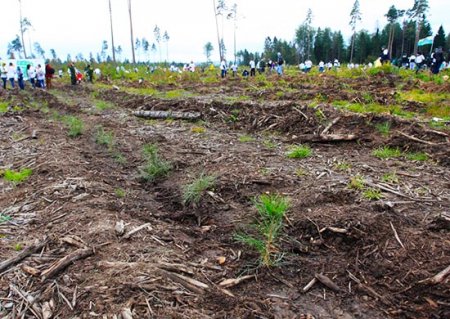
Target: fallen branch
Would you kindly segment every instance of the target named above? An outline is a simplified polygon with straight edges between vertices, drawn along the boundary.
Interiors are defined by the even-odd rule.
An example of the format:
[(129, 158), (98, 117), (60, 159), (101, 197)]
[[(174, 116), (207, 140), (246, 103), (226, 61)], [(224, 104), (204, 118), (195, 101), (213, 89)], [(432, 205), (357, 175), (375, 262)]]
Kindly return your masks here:
[(435, 284), (442, 283), (450, 273), (450, 265), (434, 276), (430, 278), (424, 279), (426, 280), (419, 281), (419, 283), (426, 283)]
[(204, 292), (204, 289), (209, 289), (209, 286), (199, 281), (179, 274), (167, 271), (161, 270), (160, 270), (164, 275), (172, 280), (181, 284), (188, 289), (192, 291), (200, 294)]
[(337, 123), (341, 118), (342, 117), (338, 117), (334, 119), (325, 127), (325, 128), (321, 133), (320, 135), (324, 135), (329, 131), (331, 127)]
[(127, 239), (129, 238), (134, 234), (145, 228), (150, 227), (151, 225), (150, 223), (146, 223), (131, 230), (123, 236), (123, 239)]
[(132, 112), (132, 114), (138, 117), (148, 118), (155, 119), (165, 119), (169, 118), (174, 119), (193, 120), (197, 120), (201, 118), (201, 113), (199, 112), (189, 112), (169, 111), (136, 111)]
[(223, 288), (227, 288), (235, 286), (244, 281), (255, 277), (252, 275), (246, 275), (248, 276), (244, 276), (234, 279), (226, 279), (219, 283), (219, 286)]
[(341, 290), (331, 279), (324, 275), (320, 274), (315, 274), (315, 278), (319, 281), (324, 285), (332, 290), (336, 291), (337, 292), (341, 291)]
[(40, 250), (45, 246), (47, 245), (48, 241), (48, 239), (46, 239), (40, 243), (38, 243), (34, 245), (28, 247), (19, 254), (7, 260), (0, 263), (0, 273), (12, 266), (18, 263), (27, 257)]
[(407, 134), (400, 131), (398, 133), (403, 136), (411, 140), (421, 143), (434, 146), (439, 145), (448, 144), (446, 143), (436, 143), (423, 140)]
[(352, 141), (357, 140), (358, 136), (354, 134), (327, 134), (323, 135), (309, 134), (304, 134), (306, 135), (301, 135), (296, 137), (293, 139), (294, 141), (309, 142), (318, 142), (316, 143), (325, 142), (335, 142), (348, 141)]
[(49, 279), (68, 266), (73, 262), (77, 260), (83, 259), (93, 254), (94, 254), (94, 250), (91, 248), (86, 248), (84, 249), (79, 249), (64, 257), (55, 262), (46, 270), (42, 272), (42, 280), (44, 280)]
[(394, 235), (396, 239), (403, 249), (406, 249), (399, 237), (397, 232), (392, 223), (391, 221), (390, 224), (390, 225), (394, 233)]
[(305, 293), (311, 289), (317, 281), (317, 278), (315, 277), (301, 290)]

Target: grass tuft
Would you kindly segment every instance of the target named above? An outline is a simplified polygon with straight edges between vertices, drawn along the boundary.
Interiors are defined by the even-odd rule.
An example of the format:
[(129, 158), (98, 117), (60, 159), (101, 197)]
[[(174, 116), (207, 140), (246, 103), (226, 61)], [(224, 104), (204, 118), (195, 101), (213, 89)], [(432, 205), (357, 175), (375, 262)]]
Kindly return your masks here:
[(290, 206), (288, 198), (279, 195), (269, 194), (270, 195), (263, 194), (256, 200), (254, 204), (259, 214), (259, 218), (256, 227), (258, 234), (254, 236), (247, 234), (238, 234), (234, 236), (236, 240), (249, 246), (257, 251), (260, 255), (260, 263), (268, 268), (275, 265), (279, 259), (280, 254), (276, 245), (278, 239), (282, 228), (285, 215)]
[(309, 146), (305, 145), (295, 145), (290, 147), (288, 152), (286, 154), (287, 157), (290, 158), (306, 158), (312, 155), (312, 150)]
[(198, 203), (202, 196), (205, 191), (214, 187), (216, 180), (215, 176), (203, 175), (203, 174), (191, 183), (186, 185), (183, 190), (183, 204)]
[(380, 123), (375, 125), (376, 129), (384, 136), (388, 136), (390, 133), (391, 127), (391, 123), (389, 122), (383, 122), (385, 123)]
[(427, 161), (428, 159), (428, 155), (425, 153), (421, 152), (418, 152), (414, 153), (407, 153), (406, 156), (408, 160), (415, 161)]
[(172, 168), (170, 162), (161, 159), (158, 153), (158, 149), (157, 145), (153, 144), (148, 144), (143, 147), (143, 152), (145, 159), (146, 157), (146, 162), (144, 166), (140, 168), (140, 177), (146, 181), (154, 182), (158, 178), (166, 176)]
[(26, 168), (19, 171), (15, 171), (11, 170), (8, 169), (4, 171), (3, 178), (8, 181), (13, 183), (14, 184), (19, 184), (27, 180), (32, 173), (31, 169)]
[(396, 158), (402, 156), (402, 152), (397, 148), (392, 148), (388, 146), (384, 146), (377, 149), (372, 152), (372, 155), (378, 158), (383, 159)]
[(68, 136), (72, 138), (74, 138), (81, 135), (84, 129), (84, 124), (82, 120), (74, 116), (63, 116), (62, 118), (62, 122), (67, 126), (68, 130)]
[(364, 189), (365, 181), (363, 177), (359, 175), (356, 175), (351, 178), (348, 184), (349, 189), (360, 190)]
[(384, 197), (379, 189), (369, 188), (363, 192), (363, 197), (370, 200), (378, 200)]

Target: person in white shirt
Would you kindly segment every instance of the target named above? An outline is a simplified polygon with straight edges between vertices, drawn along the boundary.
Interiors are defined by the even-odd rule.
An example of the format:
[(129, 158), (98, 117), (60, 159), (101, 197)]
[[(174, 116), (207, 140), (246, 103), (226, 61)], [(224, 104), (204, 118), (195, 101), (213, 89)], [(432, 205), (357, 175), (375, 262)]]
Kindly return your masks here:
[(335, 58), (334, 63), (334, 68), (336, 69), (340, 67), (340, 64), (337, 58), (336, 60)]
[(36, 69), (37, 85), (37, 87), (41, 88), (45, 88), (45, 72), (43, 68), (42, 68), (40, 64), (39, 63)]
[(299, 69), (303, 74), (305, 71), (305, 64), (304, 63), (300, 63), (299, 65)]
[(227, 71), (227, 67), (225, 59), (222, 59), (220, 66), (221, 74), (221, 78), (225, 78)]
[(36, 87), (36, 72), (34, 67), (29, 64), (28, 64), (26, 68), (27, 75), (29, 80), (31, 84), (33, 89)]
[(253, 58), (252, 61), (251, 59), (249, 63), (250, 69), (250, 76), (255, 76), (256, 72), (255, 60), (254, 62)]
[(192, 60), (189, 66), (189, 69), (191, 72), (195, 72), (195, 69), (196, 67), (193, 61)]
[(423, 54), (419, 52), (417, 56), (416, 57), (415, 61), (416, 65), (416, 73), (418, 73), (418, 71), (422, 69), (425, 59), (425, 58)]
[(309, 59), (305, 61), (305, 72), (308, 73), (311, 71), (313, 64), (311, 60)]
[(233, 76), (234, 78), (237, 74), (237, 67), (236, 63), (234, 63), (231, 68), (232, 68)]
[(325, 63), (322, 61), (320, 61), (318, 67), (319, 65), (319, 72), (322, 73), (324, 72), (325, 68)]
[(410, 70), (414, 70), (416, 66), (416, 57), (413, 53), (409, 58), (409, 66)]
[(14, 88), (15, 86), (15, 78), (17, 73), (16, 69), (13, 64), (14, 63), (10, 62), (9, 65), (7, 73), (7, 77), (11, 84), (11, 87)]

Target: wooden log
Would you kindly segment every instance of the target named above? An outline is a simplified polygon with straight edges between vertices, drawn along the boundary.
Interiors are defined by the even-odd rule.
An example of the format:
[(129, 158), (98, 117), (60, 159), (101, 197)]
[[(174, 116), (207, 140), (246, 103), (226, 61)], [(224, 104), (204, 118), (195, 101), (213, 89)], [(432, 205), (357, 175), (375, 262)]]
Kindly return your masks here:
[(138, 117), (148, 118), (155, 119), (165, 119), (170, 118), (174, 119), (193, 120), (197, 120), (201, 118), (201, 113), (199, 112), (188, 112), (168, 111), (134, 111), (132, 114)]
[(310, 134), (306, 134), (304, 135), (296, 136), (296, 137), (292, 139), (292, 141), (311, 142), (319, 143), (324, 142), (333, 142), (352, 141), (357, 140), (358, 136), (354, 134), (326, 134), (322, 135)]
[(42, 272), (42, 279), (45, 280), (52, 277), (75, 261), (78, 260), (85, 258), (93, 254), (94, 254), (94, 250), (91, 248), (87, 248), (83, 249), (79, 249), (62, 258), (55, 262), (46, 270)]
[(0, 263), (0, 273), (12, 266), (18, 263), (27, 257), (40, 250), (46, 245), (47, 245), (48, 241), (46, 238), (45, 240), (41, 242), (34, 245), (30, 246), (23, 250), (20, 254)]

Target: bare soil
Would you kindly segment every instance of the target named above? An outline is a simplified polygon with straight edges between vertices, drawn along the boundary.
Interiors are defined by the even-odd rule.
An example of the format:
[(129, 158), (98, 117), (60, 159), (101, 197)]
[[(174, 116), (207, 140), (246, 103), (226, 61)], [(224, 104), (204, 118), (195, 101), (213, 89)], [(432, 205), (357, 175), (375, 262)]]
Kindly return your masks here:
[[(402, 119), (389, 115), (361, 115), (338, 111), (329, 104), (334, 100), (351, 100), (361, 98), (360, 89), (369, 90), (378, 103), (392, 103), (396, 89), (390, 77), (346, 80), (354, 93), (342, 90), (342, 80), (324, 76), (319, 86), (299, 78), (285, 79), (293, 89), (281, 96), (273, 89), (260, 90), (237, 80), (229, 80), (219, 85), (197, 85), (180, 82), (180, 87), (199, 95), (185, 99), (160, 99), (112, 89), (95, 90), (96, 98), (110, 102), (116, 107), (101, 111), (96, 109), (92, 97), (95, 88), (86, 84), (74, 87), (55, 82), (55, 90), (26, 92), (0, 91), (1, 99), (21, 108), (0, 115), (0, 169), (32, 168), (34, 172), (27, 181), (17, 185), (0, 178), (0, 214), (11, 218), (0, 223), (0, 263), (16, 256), (39, 242), (48, 241), (42, 248), (0, 272), (0, 318), (309, 318), (429, 318), (442, 319), (450, 317), (450, 287), (448, 279), (436, 284), (426, 281), (450, 265), (450, 148), (448, 131), (433, 130), (419, 121)], [(236, 232), (250, 229), (258, 216), (252, 200), (262, 193), (278, 193), (289, 197), (291, 204), (277, 247), (283, 256), (276, 267), (261, 267), (256, 252), (234, 239)], [(334, 134), (357, 134), (357, 140), (345, 142), (309, 143), (314, 155), (305, 159), (288, 159), (285, 154), (290, 145), (305, 142), (305, 137), (322, 132), (329, 122), (340, 118), (327, 132)], [(152, 182), (144, 182), (138, 171), (145, 161), (141, 149), (146, 144), (157, 144), (162, 157), (171, 162), (172, 169), (168, 176)], [(216, 175), (216, 185), (195, 205), (183, 205), (183, 187), (202, 174)], [(137, 110), (200, 111), (203, 122), (139, 119), (130, 112)], [(372, 155), (373, 150), (384, 145), (400, 148), (403, 152), (425, 152), (428, 156), (428, 161), (413, 161), (404, 157), (381, 160)], [(349, 188), (349, 179), (360, 174), (373, 188), (381, 187), (383, 199), (367, 200), (360, 191)], [(66, 127), (54, 114), (79, 116), (85, 126), (82, 136), (69, 138)], [(115, 136), (114, 151), (96, 143), (95, 134), (100, 125)], [(48, 276), (48, 270), (63, 258), (88, 250), (89, 254), (73, 260)], [(318, 273), (328, 277), (338, 288), (332, 289), (318, 281), (305, 293), (303, 289)], [(247, 279), (232, 287), (224, 288), (219, 285), (222, 281), (248, 275)], [(388, 135), (379, 134), (375, 126), (388, 120), (392, 125)], [(127, 237), (115, 230), (122, 220), (126, 233), (144, 224), (141, 230)], [(318, 93), (325, 95), (324, 102), (313, 108), (309, 106)], [(419, 83), (405, 83), (410, 87), (419, 86), (433, 92), (441, 89)], [(383, 175), (395, 172), (399, 182), (382, 181)], [(251, 98), (244, 101), (224, 99), (246, 94)], [(254, 138), (245, 142), (238, 140), (243, 134)], [(206, 132), (198, 133), (193, 127), (203, 126)], [(157, 86), (160, 91), (174, 88)]]

